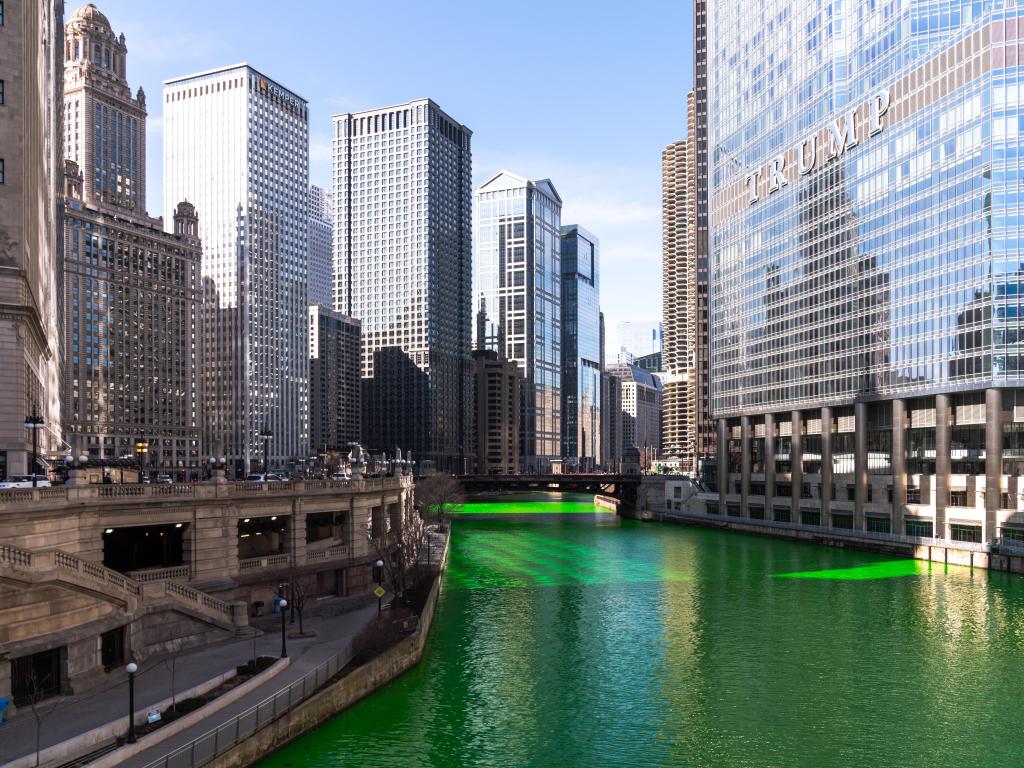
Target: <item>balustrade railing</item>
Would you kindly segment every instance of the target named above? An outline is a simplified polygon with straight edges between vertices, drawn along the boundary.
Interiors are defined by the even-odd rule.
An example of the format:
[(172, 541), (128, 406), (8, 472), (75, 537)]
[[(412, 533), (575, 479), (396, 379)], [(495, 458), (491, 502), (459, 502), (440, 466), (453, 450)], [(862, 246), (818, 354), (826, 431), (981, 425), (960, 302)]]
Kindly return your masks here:
[(191, 569), (189, 565), (176, 566), (163, 568), (155, 568), (136, 571), (131, 571), (126, 574), (134, 580), (141, 583), (145, 583), (175, 579), (189, 579), (191, 576)]

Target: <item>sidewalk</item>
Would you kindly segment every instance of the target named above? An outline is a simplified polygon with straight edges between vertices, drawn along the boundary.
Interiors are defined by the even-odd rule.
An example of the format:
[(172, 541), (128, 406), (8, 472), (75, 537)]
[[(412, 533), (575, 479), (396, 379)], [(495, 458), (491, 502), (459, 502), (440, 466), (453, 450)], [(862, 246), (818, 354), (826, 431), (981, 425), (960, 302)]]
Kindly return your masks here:
[[(305, 611), (303, 624), (306, 630), (317, 632), (316, 638), (288, 638), (289, 667), (264, 684), (214, 716), (125, 762), (124, 766), (142, 766), (218, 725), (301, 677), (322, 662), (346, 648), (354, 635), (376, 615), (376, 601), (356, 608), (351, 599), (333, 598), (313, 603)], [(112, 674), (110, 683), (90, 692), (40, 705), (43, 749), (115, 720), (128, 712), (127, 674), (120, 671)], [(253, 638), (239, 638), (176, 655), (174, 688), (179, 693), (233, 669), (253, 657)], [(0, 766), (12, 760), (35, 752), (36, 724), (30, 707), (22, 707), (8, 724), (0, 725)], [(172, 695), (170, 656), (142, 662), (135, 684), (136, 709), (142, 709)], [(271, 616), (254, 621), (266, 634), (255, 638), (256, 654), (278, 657), (281, 649), (280, 622)], [(288, 630), (298, 631), (298, 619)]]

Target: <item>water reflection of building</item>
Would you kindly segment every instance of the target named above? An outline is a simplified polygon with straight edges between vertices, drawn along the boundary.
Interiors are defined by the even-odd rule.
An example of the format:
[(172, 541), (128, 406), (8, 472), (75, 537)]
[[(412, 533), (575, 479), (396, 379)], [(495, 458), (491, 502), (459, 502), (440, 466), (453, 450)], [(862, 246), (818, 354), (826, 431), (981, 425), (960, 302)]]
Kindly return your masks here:
[[(719, 510), (813, 525), (977, 541), (1023, 535), (1019, 490), (1023, 416), (1018, 333), (1020, 315), (1016, 217), (1006, 213), (1019, 194), (999, 180), (1018, 177), (1017, 133), (1007, 134), (1005, 117), (1021, 101), (1003, 40), (1016, 32), (1017, 10), (1008, 21), (985, 6), (970, 6), (937, 33), (923, 16), (907, 28), (879, 8), (854, 3), (825, 18), (823, 10), (793, 0), (770, 8), (727, 0), (709, 12), (709, 191), (711, 246), (712, 408), (718, 420)], [(775, 53), (754, 41), (770, 27), (775, 39), (798, 42), (782, 62), (766, 60)], [(996, 124), (991, 152), (981, 144), (990, 124)], [(973, 65), (980, 57), (993, 62), (990, 75)], [(877, 77), (852, 76), (870, 66)]]

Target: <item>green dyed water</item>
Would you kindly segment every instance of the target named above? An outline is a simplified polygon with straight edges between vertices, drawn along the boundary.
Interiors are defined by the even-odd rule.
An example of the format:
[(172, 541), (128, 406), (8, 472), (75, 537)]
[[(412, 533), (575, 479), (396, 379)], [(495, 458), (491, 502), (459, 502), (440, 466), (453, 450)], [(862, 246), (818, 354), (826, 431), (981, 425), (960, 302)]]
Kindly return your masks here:
[(448, 570), (425, 658), (418, 667), (263, 763), (265, 767), (304, 766), (765, 766), (823, 768), (855, 766), (1019, 766), (1024, 764), (1024, 733), (1018, 720), (1024, 677), (1024, 582), (1018, 577), (707, 530), (619, 521), (606, 515), (540, 515), (551, 508), (520, 510), (520, 499), (509, 505), (519, 513), (508, 517), (470, 515), (455, 522)]

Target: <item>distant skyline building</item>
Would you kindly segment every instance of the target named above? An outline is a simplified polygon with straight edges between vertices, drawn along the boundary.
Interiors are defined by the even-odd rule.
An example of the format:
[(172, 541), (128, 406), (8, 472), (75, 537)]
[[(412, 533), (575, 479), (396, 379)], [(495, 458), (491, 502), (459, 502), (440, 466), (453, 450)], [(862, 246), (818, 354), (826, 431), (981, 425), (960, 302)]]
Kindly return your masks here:
[[(62, 450), (60, 419), (63, 297), (59, 279), (63, 242), (59, 197), (62, 193), (62, 141), (61, 132), (63, 47), (63, 6), (62, 2), (6, 3), (0, 36), (3, 48), (3, 99), (0, 108), (0, 291), (5, 314), (0, 328), (0, 477), (29, 472), (33, 430), (38, 433), (38, 462), (34, 470), (41, 473)], [(24, 425), (33, 412), (42, 420), (39, 428), (27, 429)]]
[(661, 445), (662, 383), (657, 375), (635, 365), (615, 364), (608, 367), (608, 372), (619, 379), (621, 387), (622, 437), (623, 455), (632, 447), (640, 452), (641, 469), (649, 468), (653, 459), (658, 456)]
[(623, 438), (622, 382), (619, 377), (605, 369), (601, 376), (602, 447), (601, 452), (603, 469), (610, 472), (619, 472), (622, 460)]
[(602, 453), (601, 373), (602, 369), (599, 242), (595, 236), (578, 224), (561, 226), (561, 339), (562, 373), (561, 385), (562, 401), (562, 457), (570, 466), (593, 471), (603, 460)]
[[(662, 152), (662, 275), (664, 338), (663, 370), (663, 425), (662, 445), (665, 456), (678, 459), (680, 469), (687, 474), (696, 473), (697, 441), (697, 343), (700, 321), (698, 317), (697, 292), (695, 149), (695, 131), (690, 130), (688, 138), (668, 145)], [(694, 99), (692, 91), (688, 99), (689, 113), (693, 117)]]
[(470, 456), (472, 408), (471, 320), (472, 306), (472, 194), (471, 131), (428, 99), (333, 117), (334, 262), (333, 267), (334, 309), (362, 321), (363, 434), (368, 446), (377, 450), (413, 452), (415, 461), (432, 460), (440, 470), (463, 472)]
[(696, 357), (694, 365), (696, 395), (694, 399), (696, 426), (696, 448), (698, 465), (702, 465), (716, 456), (717, 432), (711, 409), (711, 376), (710, 372), (711, 338), (710, 326), (711, 318), (709, 276), (709, 139), (708, 82), (709, 78), (708, 49), (708, 0), (694, 0), (694, 87), (688, 99), (688, 136), (692, 138), (691, 150), (694, 197), (692, 204), (692, 225), (695, 229), (696, 273)]
[(519, 472), (519, 432), (521, 416), (521, 391), (522, 375), (518, 365), (513, 361), (501, 359), (496, 351), (488, 349), (477, 349), (472, 352), (474, 371), (474, 418), (476, 462), (475, 471), (481, 474), (515, 474)]
[(1024, 9), (1002, 4), (964, 4), (951, 14), (932, 15), (922, 6), (893, 16), (891, 6), (864, 2), (826, 8), (789, 0), (766, 6), (723, 0), (708, 6), (708, 114), (712, 360), (711, 397), (718, 430), (717, 493), (705, 499), (709, 511), (807, 526), (982, 543), (1024, 539), (1024, 343), (1020, 328), (1022, 263), (1017, 222), (1022, 168), (1017, 112), (1020, 107), (1017, 29), (1024, 24)]
[(309, 456), (307, 289), (309, 168), (308, 109), (306, 100), (245, 63), (167, 80), (164, 89), (164, 219), (171, 219), (175, 200), (189, 200), (196, 208), (203, 247), (202, 269), (205, 313), (204, 407), (207, 435), (213, 451), (218, 444), (238, 474), (256, 468), (262, 459), (263, 441), (257, 435), (268, 428), (270, 467), (288, 467)]
[(635, 358), (650, 354), (662, 352), (663, 344), (663, 325), (661, 321), (623, 321), (618, 324), (619, 358), (616, 362), (620, 364), (629, 364)]
[(359, 321), (331, 310), (321, 305), (309, 305), (309, 353), (311, 450), (316, 454), (336, 450), (347, 453), (352, 442), (361, 442), (361, 337)]
[(476, 189), (475, 222), (474, 300), (484, 299), (487, 316), (485, 327), (486, 346), (518, 364), (523, 373), (523, 420), (520, 431), (522, 471), (527, 472), (546, 472), (562, 457), (561, 333), (562, 271), (560, 258), (561, 198), (549, 179), (533, 181), (507, 171), (498, 171)]
[(311, 185), (309, 189), (308, 278), (308, 303), (322, 306), (329, 309), (334, 306), (332, 283), (333, 259), (333, 221), (334, 209), (333, 194), (316, 185)]

